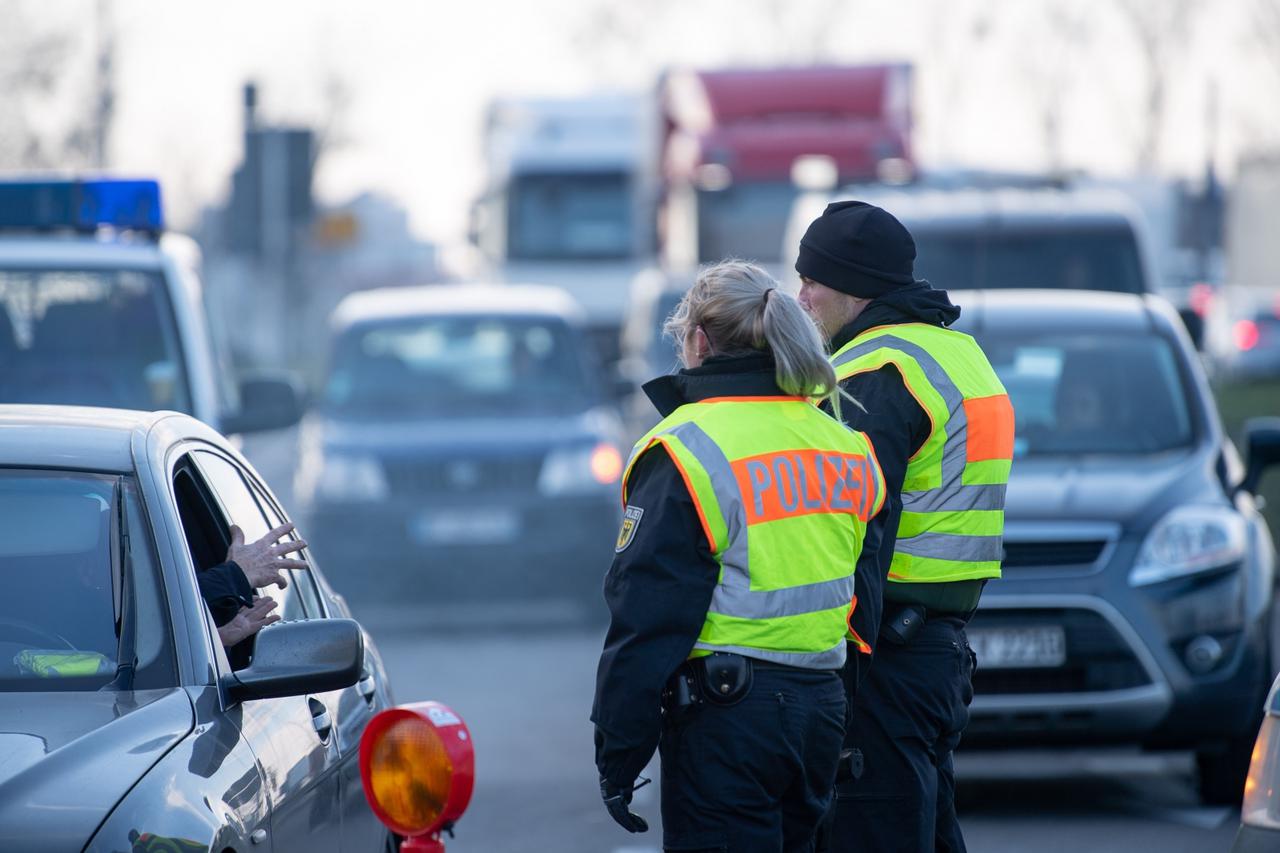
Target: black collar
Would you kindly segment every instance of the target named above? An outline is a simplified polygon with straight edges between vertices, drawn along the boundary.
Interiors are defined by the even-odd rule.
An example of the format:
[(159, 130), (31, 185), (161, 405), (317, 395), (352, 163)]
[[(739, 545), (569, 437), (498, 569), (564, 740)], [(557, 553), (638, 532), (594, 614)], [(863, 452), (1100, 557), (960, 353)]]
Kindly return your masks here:
[(661, 376), (644, 384), (643, 390), (664, 419), (682, 405), (716, 397), (761, 396), (787, 396), (776, 384), (776, 365), (771, 353), (753, 353), (739, 356), (712, 356), (697, 368), (684, 369), (675, 374)]

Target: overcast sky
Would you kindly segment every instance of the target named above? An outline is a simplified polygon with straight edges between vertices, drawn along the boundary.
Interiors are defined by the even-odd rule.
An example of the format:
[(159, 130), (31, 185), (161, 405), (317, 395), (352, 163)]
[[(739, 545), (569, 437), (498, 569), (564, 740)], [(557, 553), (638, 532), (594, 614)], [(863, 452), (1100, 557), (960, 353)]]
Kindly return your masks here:
[[(1046, 104), (1059, 105), (1062, 161), (1070, 167), (1115, 173), (1133, 170), (1142, 128), (1143, 66), (1115, 0), (785, 0), (465, 0), (366, 0), (360, 4), (335, 0), (225, 0), (217, 4), (108, 0), (102, 4), (117, 33), (117, 104), (110, 151), (114, 171), (161, 176), (179, 224), (226, 193), (228, 177), (240, 155), (240, 87), (247, 78), (259, 82), (261, 113), (268, 122), (331, 123), (337, 140), (322, 160), (316, 188), (326, 201), (340, 201), (368, 188), (394, 196), (409, 210), (415, 231), (446, 242), (462, 234), (469, 202), (483, 180), (478, 131), (486, 102), (496, 95), (573, 94), (597, 90), (648, 91), (660, 69), (674, 65), (767, 64), (820, 59), (845, 63), (887, 59), (910, 61), (916, 68), (917, 157), (925, 164), (953, 163), (1034, 169), (1050, 162), (1041, 117)], [(1222, 120), (1217, 149), (1228, 174), (1238, 150), (1280, 142), (1280, 92), (1249, 33), (1249, 0), (1216, 0), (1196, 19), (1189, 46), (1170, 64), (1168, 117), (1161, 139), (1161, 172), (1197, 173), (1207, 147), (1206, 97), (1211, 79), (1219, 85)], [(88, 65), (94, 21), (91, 2), (18, 2), (28, 31), (9, 40), (68, 30), (81, 36), (80, 51), (68, 60)], [(47, 104), (50, 117), (76, 103), (69, 85)]]

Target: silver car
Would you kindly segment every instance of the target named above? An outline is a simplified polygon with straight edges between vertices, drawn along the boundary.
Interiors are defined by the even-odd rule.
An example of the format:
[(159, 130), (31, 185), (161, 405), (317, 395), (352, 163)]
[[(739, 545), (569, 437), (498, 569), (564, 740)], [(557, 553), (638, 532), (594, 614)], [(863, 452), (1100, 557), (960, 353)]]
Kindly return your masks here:
[(224, 560), (233, 523), (254, 540), (289, 518), (262, 480), (224, 438), (190, 416), (105, 409), (0, 405), (0, 757), (0, 848), (25, 851), (218, 850), (381, 850), (396, 843), (365, 803), (358, 767), (359, 740), (371, 716), (392, 704), (377, 650), (315, 567), (289, 570), (288, 588), (263, 590), (277, 600), (284, 620), (259, 631), (248, 667), (233, 671), (198, 587), (196, 574)]

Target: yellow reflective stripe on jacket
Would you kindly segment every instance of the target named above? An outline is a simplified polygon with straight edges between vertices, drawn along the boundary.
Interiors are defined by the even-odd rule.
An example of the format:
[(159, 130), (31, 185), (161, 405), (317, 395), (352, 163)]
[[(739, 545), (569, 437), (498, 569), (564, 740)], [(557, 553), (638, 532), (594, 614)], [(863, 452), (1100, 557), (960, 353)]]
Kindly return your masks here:
[(885, 500), (883, 478), (866, 437), (849, 430), (805, 400), (785, 398), (741, 399), (725, 398), (682, 406), (636, 444), (624, 475), (624, 503), (630, 473), (639, 456), (660, 443), (676, 464), (693, 499), (720, 571), (706, 620), (695, 647), (694, 656), (715, 651), (732, 651), (796, 666), (830, 669), (843, 665), (847, 620), (853, 597), (853, 571), (864, 538), (866, 520), (880, 510)]
[(972, 337), (929, 324), (902, 324), (867, 330), (831, 357), (839, 381), (892, 364), (931, 422), (929, 435), (907, 464), (902, 493), (903, 506), (889, 579), (896, 582), (937, 582), (999, 577), (1005, 494), (1012, 459), (1013, 415), (1004, 387)]

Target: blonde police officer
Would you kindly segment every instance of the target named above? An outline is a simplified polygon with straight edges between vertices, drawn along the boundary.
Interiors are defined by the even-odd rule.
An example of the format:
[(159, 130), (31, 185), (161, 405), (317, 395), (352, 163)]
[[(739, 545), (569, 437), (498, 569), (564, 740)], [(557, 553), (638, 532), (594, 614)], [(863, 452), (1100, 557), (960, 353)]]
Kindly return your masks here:
[(611, 815), (629, 832), (645, 831), (647, 823), (628, 808), (636, 781), (657, 746), (662, 757), (661, 804), (665, 848), (684, 850), (807, 850), (831, 799), (846, 715), (845, 692), (837, 674), (846, 658), (846, 635), (854, 588), (853, 570), (871, 525), (876, 536), (885, 491), (871, 443), (813, 405), (811, 398), (831, 397), (836, 381), (814, 324), (762, 269), (745, 262), (727, 261), (703, 270), (666, 327), (681, 345), (684, 370), (648, 383), (644, 389), (664, 418), (635, 448), (624, 476), (625, 517), (604, 589), (612, 619), (599, 665), (593, 718), (602, 794)]

